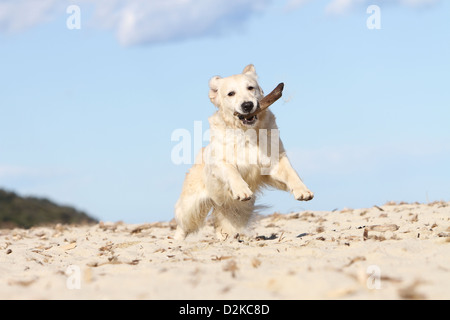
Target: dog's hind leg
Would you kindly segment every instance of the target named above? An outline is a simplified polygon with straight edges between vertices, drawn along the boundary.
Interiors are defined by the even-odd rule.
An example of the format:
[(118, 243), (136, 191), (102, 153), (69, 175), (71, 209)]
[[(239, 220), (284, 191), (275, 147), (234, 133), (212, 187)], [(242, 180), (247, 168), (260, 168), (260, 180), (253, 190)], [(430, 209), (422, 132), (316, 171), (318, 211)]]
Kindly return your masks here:
[(232, 201), (234, 203), (228, 203), (221, 206), (214, 206), (212, 213), (214, 220), (214, 225), (216, 233), (217, 238), (224, 240), (229, 238), (233, 238), (237, 234), (242, 234), (245, 230), (249, 223), (254, 211), (254, 204), (255, 200), (253, 199), (247, 202)]
[(194, 193), (189, 195), (182, 195), (175, 205), (175, 216), (177, 224), (177, 229), (175, 235), (175, 239), (180, 240), (184, 239), (188, 234), (197, 232), (203, 225), (206, 217), (211, 209), (212, 205), (211, 200), (206, 197), (206, 193)]
[(183, 187), (182, 193), (175, 206), (175, 217), (177, 224), (177, 229), (175, 235), (175, 239), (184, 239), (188, 234), (196, 232), (204, 223), (205, 219), (212, 207), (212, 202), (207, 193), (206, 188), (201, 178), (202, 166), (197, 166), (195, 165), (186, 176)]

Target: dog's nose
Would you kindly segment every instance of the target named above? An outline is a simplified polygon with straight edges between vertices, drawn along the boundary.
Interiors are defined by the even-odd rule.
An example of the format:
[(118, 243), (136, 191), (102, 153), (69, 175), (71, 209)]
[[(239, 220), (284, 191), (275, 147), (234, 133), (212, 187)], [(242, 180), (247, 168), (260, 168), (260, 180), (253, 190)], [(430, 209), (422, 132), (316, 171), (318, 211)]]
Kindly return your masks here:
[(241, 108), (244, 113), (248, 113), (252, 110), (254, 106), (253, 102), (249, 101), (245, 102), (241, 104)]

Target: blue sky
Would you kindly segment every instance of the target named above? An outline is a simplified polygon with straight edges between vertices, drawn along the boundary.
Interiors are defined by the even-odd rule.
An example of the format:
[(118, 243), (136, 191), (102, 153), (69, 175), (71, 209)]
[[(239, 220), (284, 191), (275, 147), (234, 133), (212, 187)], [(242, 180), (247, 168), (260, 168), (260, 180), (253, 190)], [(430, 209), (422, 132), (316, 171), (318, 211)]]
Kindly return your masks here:
[[(268, 190), (258, 203), (271, 206), (263, 212), (288, 212), (302, 210), (329, 210), (346, 207), (368, 207), (388, 201), (420, 201), (449, 200), (450, 180), (450, 5), (448, 1), (414, 0), (368, 1), (364, 0), (216, 1), (191, 0), (149, 1), (90, 0), (70, 1), (0, 0), (0, 186), (21, 194), (47, 197), (59, 203), (73, 205), (104, 221), (122, 221), (134, 223), (171, 219), (188, 165), (174, 165), (170, 154), (177, 142), (171, 141), (172, 132), (181, 128), (194, 133), (194, 121), (202, 121), (203, 131), (208, 129), (207, 119), (216, 110), (208, 98), (208, 80), (213, 75), (226, 76), (240, 72), (249, 62), (255, 65), (263, 89), (268, 92), (280, 82), (285, 82), (284, 99), (271, 107), (275, 112), (283, 141), (293, 165), (316, 196), (311, 202), (296, 202), (290, 194)], [(66, 7), (78, 4), (81, 14), (81, 30), (71, 30), (66, 27)], [(365, 24), (370, 15), (365, 10), (372, 4), (379, 5), (381, 29), (369, 30)]]

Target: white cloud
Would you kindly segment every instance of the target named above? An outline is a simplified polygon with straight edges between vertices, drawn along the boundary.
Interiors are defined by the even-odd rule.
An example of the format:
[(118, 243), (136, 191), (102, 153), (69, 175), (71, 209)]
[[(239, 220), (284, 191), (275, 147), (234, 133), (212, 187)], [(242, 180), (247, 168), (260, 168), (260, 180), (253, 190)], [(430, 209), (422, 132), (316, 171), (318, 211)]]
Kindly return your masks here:
[(29, 167), (13, 165), (0, 165), (0, 183), (4, 182), (7, 179), (13, 180), (14, 179), (31, 179), (50, 178), (57, 177), (69, 174), (70, 172), (69, 170), (61, 168), (41, 168)]
[(52, 19), (57, 11), (60, 10), (62, 4), (61, 1), (55, 0), (41, 0), (37, 1), (29, 0), (0, 0), (0, 31), (9, 32), (18, 32), (48, 21)]
[(131, 1), (103, 0), (101, 5), (97, 6), (94, 18), (102, 26), (114, 30), (121, 44), (126, 45), (161, 42), (202, 36), (212, 34), (222, 33), (232, 28), (241, 27), (253, 13), (261, 11), (268, 5), (269, 0), (178, 0), (141, 0)]
[[(12, 33), (22, 31), (67, 15), (65, 10), (67, 6), (74, 4), (80, 6), (81, 12), (82, 28), (96, 27), (113, 31), (122, 45), (150, 44), (194, 38), (209, 35), (220, 35), (240, 29), (254, 14), (268, 9), (272, 0), (119, 0), (0, 0), (0, 32)], [(348, 12), (358, 6), (373, 4), (394, 4), (415, 7), (434, 4), (441, 0), (330, 0), (324, 11), (330, 14), (342, 14)], [(290, 10), (299, 9), (313, 0), (286, 0), (286, 7)]]
[(400, 2), (401, 3), (410, 6), (421, 6), (432, 5), (440, 1), (441, 0), (399, 0)]
[(0, 179), (3, 179), (11, 177), (21, 176), (26, 175), (30, 173), (30, 169), (24, 167), (14, 166), (9, 166), (1, 165), (0, 168)]
[[(163, 42), (196, 37), (227, 32), (231, 29), (238, 29), (255, 13), (262, 12), (272, 0), (132, 0), (86, 0), (72, 1), (50, 0), (0, 0), (0, 32), (15, 32), (27, 29), (54, 19), (59, 15), (66, 15), (65, 8), (69, 5), (74, 4), (80, 6), (82, 18), (82, 26), (94, 26), (112, 30), (116, 35), (121, 44), (128, 45)], [(83, 13), (91, 13), (93, 8), (93, 15), (89, 22), (83, 21)]]
[(392, 4), (401, 5), (409, 7), (421, 7), (435, 4), (442, 0), (333, 0), (326, 6), (325, 10), (327, 14), (338, 15), (344, 14), (349, 12), (354, 9), (362, 6), (366, 7), (373, 4), (378, 5), (390, 5)]
[(365, 1), (363, 0), (334, 0), (326, 6), (326, 12), (330, 14), (338, 14), (336, 15), (342, 14), (349, 11), (357, 5), (362, 3)]
[(286, 9), (288, 10), (292, 10), (297, 9), (304, 6), (305, 5), (310, 2), (312, 2), (312, 0), (289, 0), (286, 5)]

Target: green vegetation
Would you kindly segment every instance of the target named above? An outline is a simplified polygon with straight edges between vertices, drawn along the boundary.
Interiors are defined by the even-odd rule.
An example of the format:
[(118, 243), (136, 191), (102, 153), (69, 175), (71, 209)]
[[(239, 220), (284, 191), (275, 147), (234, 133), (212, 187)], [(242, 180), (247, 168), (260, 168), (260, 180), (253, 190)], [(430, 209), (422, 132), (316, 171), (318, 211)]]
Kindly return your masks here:
[(14, 193), (0, 189), (0, 228), (15, 228), (13, 227), (29, 228), (33, 226), (53, 224), (57, 223), (68, 224), (80, 224), (95, 223), (99, 221), (89, 216), (85, 213), (68, 206), (63, 206), (55, 204), (47, 199), (32, 197), (22, 197)]

